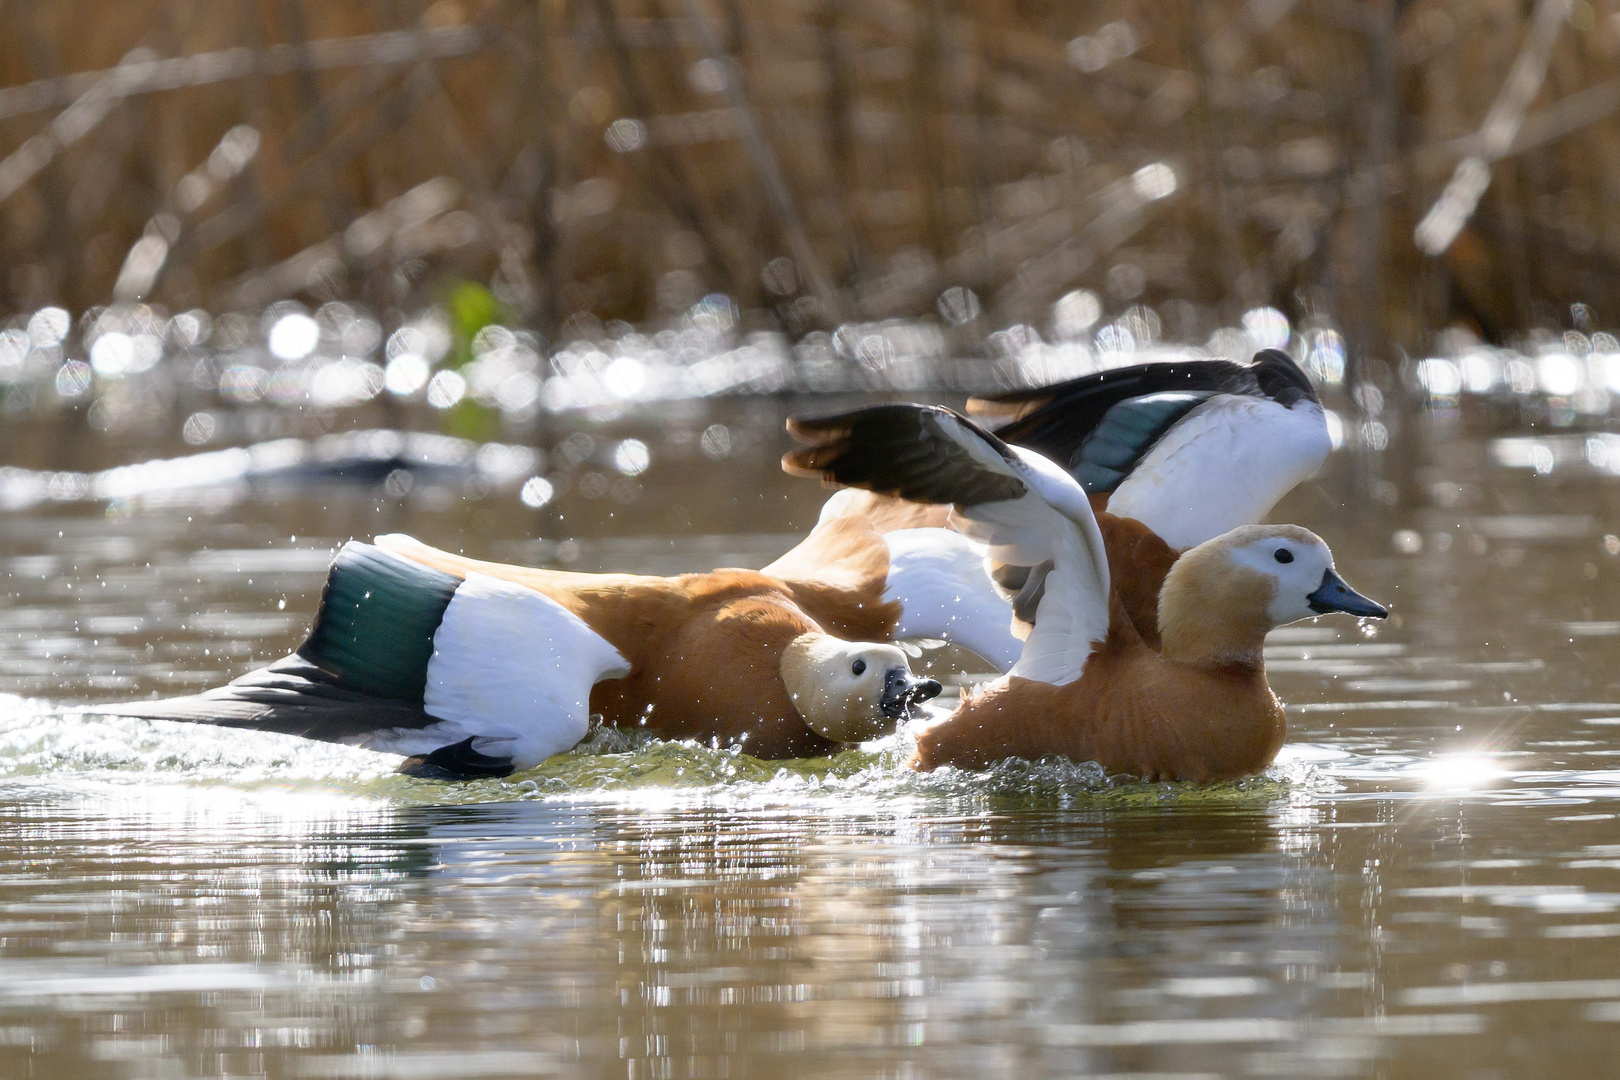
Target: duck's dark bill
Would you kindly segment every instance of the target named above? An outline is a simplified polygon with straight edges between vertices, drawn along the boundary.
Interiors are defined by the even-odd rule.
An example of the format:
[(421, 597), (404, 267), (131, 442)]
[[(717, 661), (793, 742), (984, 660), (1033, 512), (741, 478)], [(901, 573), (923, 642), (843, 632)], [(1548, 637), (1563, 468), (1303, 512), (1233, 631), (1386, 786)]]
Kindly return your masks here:
[(898, 719), (908, 714), (909, 706), (929, 700), (939, 695), (944, 687), (934, 679), (911, 679), (903, 669), (895, 668), (887, 673), (885, 689), (880, 704), (881, 713), (892, 719)]
[(1307, 597), (1309, 607), (1319, 614), (1340, 612), (1360, 617), (1385, 618), (1389, 613), (1387, 608), (1373, 600), (1356, 592), (1330, 567), (1324, 573), (1321, 585)]

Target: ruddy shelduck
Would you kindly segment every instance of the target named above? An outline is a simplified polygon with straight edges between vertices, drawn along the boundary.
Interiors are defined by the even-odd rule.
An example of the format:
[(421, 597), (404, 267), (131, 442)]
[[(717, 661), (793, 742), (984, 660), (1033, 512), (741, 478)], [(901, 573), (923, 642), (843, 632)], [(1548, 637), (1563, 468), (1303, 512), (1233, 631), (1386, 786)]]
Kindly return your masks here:
[[(1321, 467), (1332, 447), (1325, 413), (1307, 375), (1281, 350), (1261, 350), (1250, 364), (1221, 359), (1195, 359), (1111, 369), (1058, 384), (968, 400), (968, 414), (1002, 423), (997, 436), (1061, 463), (1086, 491), (1103, 537), (1114, 587), (1146, 644), (1158, 648), (1158, 600), (1165, 576), (1181, 552), (1243, 524), (1259, 523), (1282, 496)], [(949, 506), (917, 503), (848, 487), (828, 500), (798, 562), (821, 560), (821, 533), (839, 532), (846, 547), (869, 525), (865, 541), (879, 549), (873, 559), (887, 569), (876, 591), (907, 614), (902, 623), (928, 625), (917, 636), (940, 637), (971, 649), (1005, 672), (1016, 660), (1043, 591), (1048, 566), (979, 565), (983, 551), (939, 530), (949, 527)]]
[(795, 601), (795, 587), (814, 593), (816, 586), (746, 570), (724, 570), (673, 577), (571, 573), (473, 560), (395, 534), (342, 547), (333, 561), (313, 629), (294, 655), (195, 697), (105, 707), (121, 714), (278, 731), (408, 755), (401, 772), (446, 780), (509, 775), (569, 749), (586, 735), (592, 712), (609, 725), (644, 728), (667, 737), (708, 741), (766, 758), (819, 755), (888, 733), (915, 705), (940, 693), (939, 682), (914, 677), (904, 651), (884, 641), (851, 641), (831, 634)]
[(1148, 779), (1214, 780), (1248, 775), (1267, 766), (1283, 743), (1284, 708), (1266, 684), (1262, 652), (1265, 633), (1278, 625), (1335, 611), (1382, 619), (1387, 609), (1351, 589), (1338, 574), (1326, 543), (1298, 526), (1244, 524), (1196, 544), (1169, 563), (1156, 599), (1157, 650), (1147, 643), (1113, 583), (1104, 537), (1087, 493), (1074, 476), (1038, 453), (1010, 445), (948, 408), (892, 404), (789, 425), (808, 446), (788, 454), (783, 464), (792, 471), (923, 503), (949, 503), (954, 529), (984, 544), (994, 562), (1018, 568), (1049, 565), (1027, 637), (1008, 674), (965, 699), (947, 719), (920, 732), (913, 767), (982, 767), (1004, 758), (1061, 754)]

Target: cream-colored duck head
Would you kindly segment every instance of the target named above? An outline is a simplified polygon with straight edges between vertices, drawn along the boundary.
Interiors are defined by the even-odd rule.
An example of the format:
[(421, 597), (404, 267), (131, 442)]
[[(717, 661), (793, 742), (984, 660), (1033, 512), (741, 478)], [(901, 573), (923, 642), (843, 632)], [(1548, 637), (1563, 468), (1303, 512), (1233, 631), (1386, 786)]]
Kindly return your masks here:
[(798, 712), (813, 731), (837, 742), (851, 743), (879, 737), (893, 731), (898, 720), (909, 715), (912, 706), (939, 695), (942, 684), (932, 679), (918, 679), (913, 676), (905, 653), (894, 645), (845, 641), (822, 633), (805, 633), (792, 640), (784, 652), (781, 664), (782, 677)]
[(1170, 570), (1160, 594), (1159, 623), (1166, 658), (1212, 662), (1257, 662), (1265, 633), (1278, 626), (1323, 614), (1341, 612), (1361, 617), (1386, 618), (1388, 609), (1353, 590), (1335, 570), (1332, 553), (1324, 541), (1309, 530), (1294, 525), (1248, 525), (1233, 530), (1186, 551)]

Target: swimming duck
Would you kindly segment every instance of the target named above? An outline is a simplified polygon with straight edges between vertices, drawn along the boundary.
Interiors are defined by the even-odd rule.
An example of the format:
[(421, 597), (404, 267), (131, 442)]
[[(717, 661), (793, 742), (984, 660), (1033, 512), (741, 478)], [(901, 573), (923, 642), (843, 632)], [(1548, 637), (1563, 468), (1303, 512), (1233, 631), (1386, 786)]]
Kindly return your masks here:
[(1335, 570), (1331, 551), (1318, 536), (1298, 526), (1245, 524), (1195, 545), (1172, 561), (1158, 595), (1159, 650), (1146, 644), (1112, 583), (1105, 541), (1086, 491), (1069, 472), (1034, 451), (1012, 446), (951, 409), (887, 404), (820, 420), (795, 420), (791, 430), (809, 445), (789, 454), (784, 464), (793, 471), (910, 500), (950, 504), (954, 528), (986, 545), (992, 559), (1011, 566), (1050, 565), (1036, 619), (1010, 672), (963, 701), (947, 719), (920, 732), (913, 767), (925, 771), (944, 765), (978, 768), (1004, 758), (1062, 754), (1148, 779), (1217, 780), (1251, 774), (1268, 765), (1284, 741), (1284, 709), (1266, 682), (1262, 653), (1265, 634), (1275, 626), (1332, 612), (1383, 619), (1388, 610), (1349, 587)]
[(796, 604), (788, 582), (749, 570), (723, 570), (669, 578), (616, 574), (578, 574), (479, 561), (429, 547), (407, 536), (392, 534), (343, 545), (331, 566), (313, 629), (294, 655), (195, 697), (105, 707), (123, 715), (196, 721), (277, 731), (408, 755), (401, 772), (444, 780), (509, 775), (567, 750), (585, 736), (592, 711), (612, 725), (650, 728), (668, 737), (710, 740), (765, 758), (817, 755), (888, 733), (913, 706), (940, 693), (939, 682), (913, 677), (905, 653), (891, 643), (845, 640), (828, 633)]
[[(1002, 421), (997, 436), (1061, 463), (1086, 490), (1103, 536), (1115, 588), (1145, 643), (1158, 648), (1158, 601), (1164, 578), (1181, 552), (1240, 525), (1258, 523), (1289, 490), (1319, 470), (1332, 448), (1324, 411), (1309, 379), (1285, 352), (1262, 349), (1251, 363), (1206, 359), (1138, 365), (1096, 373), (1055, 385), (968, 400), (969, 414)], [(1003, 672), (1016, 660), (1042, 594), (1047, 567), (989, 563), (990, 587), (980, 566), (956, 550), (962, 542), (918, 529), (949, 528), (949, 507), (915, 502), (848, 487), (834, 494), (823, 508), (818, 530), (839, 518), (865, 518), (888, 547), (906, 551), (880, 589), (887, 600), (904, 601), (913, 594), (938, 595), (944, 588), (940, 570), (946, 562), (962, 570), (951, 585), (958, 594), (956, 619), (931, 619), (929, 635), (973, 649)], [(937, 547), (945, 549), (934, 559), (919, 559), (918, 553)], [(795, 472), (791, 453), (784, 466)]]

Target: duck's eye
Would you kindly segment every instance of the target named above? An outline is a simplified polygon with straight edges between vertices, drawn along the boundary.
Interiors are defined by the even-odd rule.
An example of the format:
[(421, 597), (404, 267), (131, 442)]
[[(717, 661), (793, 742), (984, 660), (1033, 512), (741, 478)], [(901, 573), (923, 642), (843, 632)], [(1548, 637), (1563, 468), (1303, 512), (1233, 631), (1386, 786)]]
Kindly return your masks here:
[(858, 676), (863, 675), (867, 667), (866, 662), (862, 659), (856, 659), (853, 663), (851, 669), (853, 675)]
[(1283, 564), (1288, 564), (1294, 562), (1294, 554), (1289, 550), (1287, 548), (1275, 550), (1274, 557), (1277, 562)]

